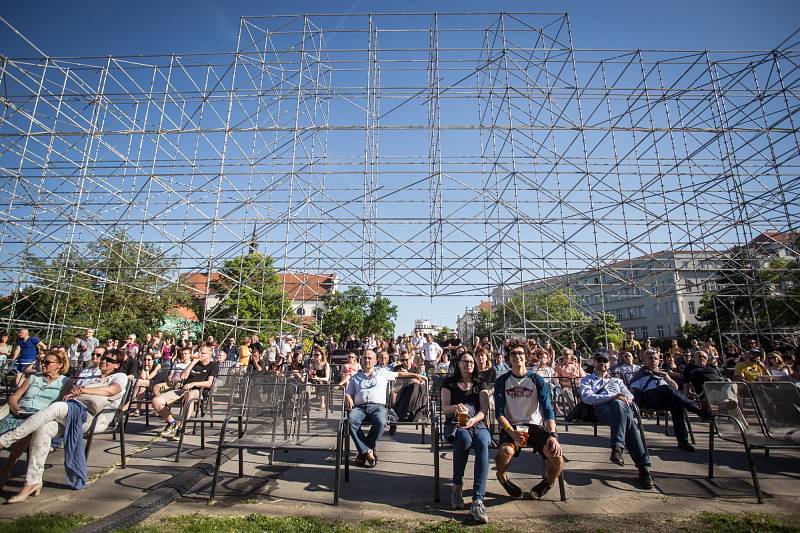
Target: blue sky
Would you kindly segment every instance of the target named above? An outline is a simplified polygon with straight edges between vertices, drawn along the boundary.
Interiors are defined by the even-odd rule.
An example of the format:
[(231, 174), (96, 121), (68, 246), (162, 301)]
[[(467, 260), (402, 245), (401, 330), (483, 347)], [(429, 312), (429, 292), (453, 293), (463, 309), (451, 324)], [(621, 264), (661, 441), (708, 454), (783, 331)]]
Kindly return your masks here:
[[(55, 56), (91, 56), (228, 51), (234, 50), (239, 16), (329, 12), (367, 12), (400, 11), (398, 4), (387, 2), (223, 2), (201, 0), (164, 2), (17, 2), (0, 7), (0, 14), (47, 54)], [(770, 49), (796, 30), (800, 21), (800, 1), (755, 2), (751, 1), (699, 2), (576, 2), (504, 2), (491, 4), (491, 11), (522, 11), (569, 12), (575, 48), (666, 49)], [(478, 302), (478, 298), (450, 298), (433, 301), (423, 298), (396, 299), (400, 307), (399, 330), (409, 329), (414, 318), (429, 318), (432, 322), (453, 326), (457, 312)], [(469, 1), (432, 3), (410, 0), (402, 3), (402, 12), (461, 11), (487, 11), (487, 2)], [(15, 48), (16, 39), (11, 46), (3, 45), (2, 53), (13, 56), (30, 52)]]

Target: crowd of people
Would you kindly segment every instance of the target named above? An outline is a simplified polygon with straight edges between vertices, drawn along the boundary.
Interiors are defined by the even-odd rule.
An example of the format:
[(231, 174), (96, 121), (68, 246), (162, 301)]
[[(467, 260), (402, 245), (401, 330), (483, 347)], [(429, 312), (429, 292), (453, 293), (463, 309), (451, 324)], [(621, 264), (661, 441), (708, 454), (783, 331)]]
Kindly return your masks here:
[[(750, 381), (769, 379), (800, 382), (800, 372), (794, 351), (784, 346), (764, 351), (756, 339), (749, 339), (743, 348), (730, 344), (720, 354), (713, 341), (691, 340), (685, 348), (674, 340), (664, 352), (649, 340), (640, 343), (630, 331), (618, 350), (611, 342), (590, 350), (575, 343), (557, 350), (550, 340), (508, 339), (496, 346), (487, 338), (477, 338), (466, 344), (454, 333), (441, 343), (419, 330), (389, 339), (376, 337), (336, 339), (320, 335), (300, 340), (291, 335), (229, 337), (220, 343), (210, 336), (198, 341), (185, 331), (173, 339), (159, 333), (100, 341), (89, 328), (66, 345), (50, 347), (23, 327), (12, 345), (7, 334), (0, 335), (0, 362), (13, 389), (0, 413), (0, 448), (10, 448), (10, 455), (0, 472), (0, 485), (8, 479), (13, 464), (26, 448), (31, 450), (25, 485), (9, 502), (22, 501), (40, 491), (44, 466), (55, 439), (65, 438), (65, 454), (69, 435), (81, 434), (103, 409), (94, 407), (85, 415), (73, 406), (89, 397), (103, 397), (102, 407), (118, 407), (129, 381), (135, 384), (129, 415), (136, 417), (143, 401), (150, 402), (153, 411), (165, 420), (161, 436), (177, 440), (182, 420), (222, 373), (272, 373), (305, 384), (337, 384), (343, 386), (357, 465), (372, 469), (378, 462), (378, 445), (400, 390), (393, 383), (402, 378), (423, 387), (435, 379), (440, 386), (441, 409), (446, 418), (444, 437), (454, 445), (452, 508), (464, 508), (463, 477), (471, 450), (476, 457), (470, 514), (479, 522), (489, 521), (483, 500), (489, 468), (489, 448), (496, 447), (496, 478), (511, 497), (522, 498), (523, 490), (508, 476), (509, 466), (526, 446), (544, 457), (547, 467), (544, 479), (528, 491), (537, 500), (551, 489), (564, 466), (555, 419), (588, 407), (597, 421), (611, 426), (609, 461), (623, 467), (626, 449), (638, 471), (638, 484), (645, 489), (653, 488), (649, 456), (635, 418), (634, 408), (670, 412), (679, 449), (694, 452), (687, 433), (686, 412), (707, 420), (709, 415), (703, 392), (703, 382), (731, 379)], [(174, 417), (172, 405), (181, 405), (181, 417)], [(100, 431), (111, 421), (106, 418), (95, 425)], [(325, 409), (325, 394), (321, 394), (320, 409)], [(365, 424), (371, 425), (367, 435), (361, 430)]]

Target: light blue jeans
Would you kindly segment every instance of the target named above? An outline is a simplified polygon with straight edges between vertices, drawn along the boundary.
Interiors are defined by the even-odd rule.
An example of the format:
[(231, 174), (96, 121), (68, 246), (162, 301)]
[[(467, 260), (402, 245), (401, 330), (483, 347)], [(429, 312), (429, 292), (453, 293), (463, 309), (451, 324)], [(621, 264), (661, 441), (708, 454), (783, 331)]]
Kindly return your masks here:
[(470, 449), (474, 449), (475, 453), (473, 492), (473, 501), (483, 500), (485, 496), (489, 465), (489, 448), (491, 437), (487, 428), (483, 427), (475, 430), (474, 436), (468, 429), (457, 428), (454, 443), (453, 485), (462, 485), (464, 472), (469, 458)]

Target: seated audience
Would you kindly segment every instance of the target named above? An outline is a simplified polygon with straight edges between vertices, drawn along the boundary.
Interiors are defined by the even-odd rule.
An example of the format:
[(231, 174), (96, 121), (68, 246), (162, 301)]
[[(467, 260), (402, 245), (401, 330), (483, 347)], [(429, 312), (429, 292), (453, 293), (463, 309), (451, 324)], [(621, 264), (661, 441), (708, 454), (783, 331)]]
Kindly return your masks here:
[(647, 450), (643, 445), (635, 414), (631, 405), (634, 397), (621, 379), (609, 376), (609, 359), (606, 353), (600, 352), (594, 356), (594, 372), (581, 379), (581, 401), (594, 407), (594, 413), (598, 420), (609, 425), (611, 429), (611, 451), (610, 461), (620, 466), (624, 466), (623, 451), (627, 448), (639, 472), (638, 479), (640, 486), (648, 490), (653, 488), (653, 480), (649, 470), (651, 463)]
[(674, 425), (674, 432), (679, 448), (691, 452), (695, 451), (694, 446), (689, 442), (686, 417), (686, 410), (699, 415), (706, 420), (708, 415), (679, 392), (679, 386), (666, 371), (659, 369), (660, 355), (653, 350), (644, 352), (644, 366), (631, 378), (630, 389), (634, 394), (636, 401), (640, 408), (659, 410), (664, 409), (669, 411)]
[(445, 434), (454, 447), (453, 466), (453, 485), (451, 503), (452, 509), (464, 509), (463, 490), (463, 476), (469, 457), (469, 453), (472, 448), (475, 454), (471, 516), (480, 523), (488, 523), (488, 517), (484, 503), (489, 466), (489, 448), (491, 436), (485, 422), (489, 406), (489, 399), (485, 383), (479, 379), (474, 356), (468, 352), (461, 357), (453, 375), (444, 380), (441, 391), (442, 410), (447, 420)]
[(496, 477), (508, 494), (514, 498), (520, 499), (523, 495), (521, 488), (510, 480), (507, 473), (513, 457), (517, 457), (524, 447), (532, 448), (546, 459), (545, 478), (528, 491), (533, 498), (540, 499), (550, 490), (563, 468), (562, 450), (557, 438), (555, 416), (550, 399), (550, 385), (547, 380), (533, 371), (526, 368), (525, 363), (529, 356), (529, 347), (527, 341), (520, 339), (511, 339), (506, 348), (511, 366), (511, 370), (496, 380), (494, 390), (495, 415), (500, 426), (500, 447), (496, 457)]

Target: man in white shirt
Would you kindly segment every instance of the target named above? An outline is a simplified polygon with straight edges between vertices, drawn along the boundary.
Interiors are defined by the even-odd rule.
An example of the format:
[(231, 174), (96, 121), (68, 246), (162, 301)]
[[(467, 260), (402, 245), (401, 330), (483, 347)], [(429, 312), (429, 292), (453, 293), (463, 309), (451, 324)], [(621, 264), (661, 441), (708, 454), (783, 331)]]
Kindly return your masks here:
[[(407, 372), (394, 372), (387, 369), (376, 367), (377, 357), (374, 351), (366, 350), (362, 358), (362, 369), (351, 377), (347, 385), (345, 396), (345, 406), (349, 411), (349, 431), (358, 452), (355, 463), (360, 466), (374, 467), (377, 463), (376, 445), (383, 433), (388, 421), (388, 414), (386, 406), (388, 383), (400, 378), (410, 377), (417, 379), (421, 376)], [(371, 424), (369, 432), (365, 437), (361, 429), (365, 421)]]
[(443, 351), (441, 347), (433, 338), (431, 334), (425, 334), (425, 343), (422, 345), (423, 357), (425, 368), (426, 375), (432, 375), (436, 362)]

